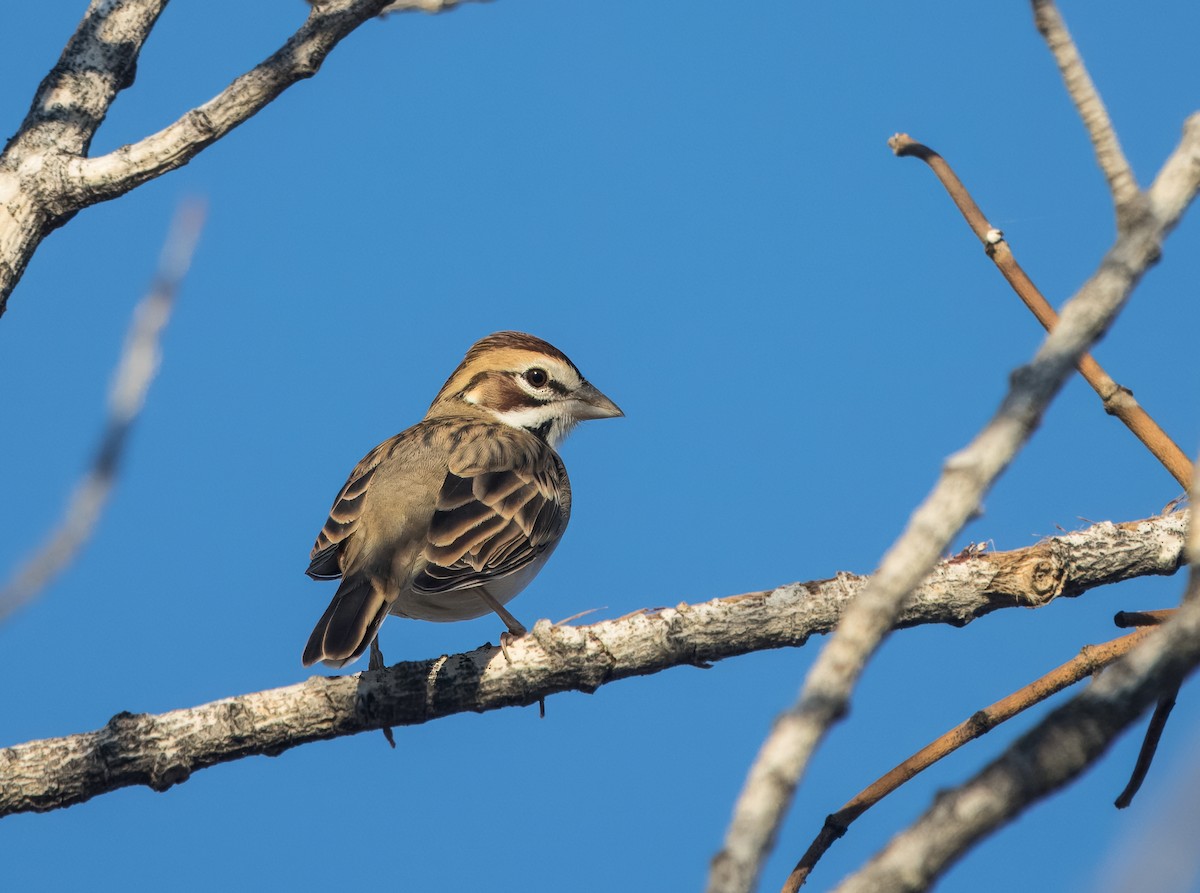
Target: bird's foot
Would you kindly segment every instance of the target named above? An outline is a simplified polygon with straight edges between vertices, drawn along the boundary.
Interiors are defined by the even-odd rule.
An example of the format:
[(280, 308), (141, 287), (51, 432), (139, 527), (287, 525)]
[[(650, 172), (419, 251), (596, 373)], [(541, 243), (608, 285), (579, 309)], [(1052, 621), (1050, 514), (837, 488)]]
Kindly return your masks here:
[[(386, 666), (382, 652), (378, 644), (378, 638), (372, 640), (370, 647), (368, 669), (371, 671), (382, 669)], [(392, 749), (396, 749), (396, 745), (392, 728), (384, 725), (381, 730)]]
[(507, 649), (509, 645), (527, 633), (526, 629), (518, 623), (515, 629), (511, 627), (500, 635), (500, 646), (506, 660), (509, 664), (513, 663)]

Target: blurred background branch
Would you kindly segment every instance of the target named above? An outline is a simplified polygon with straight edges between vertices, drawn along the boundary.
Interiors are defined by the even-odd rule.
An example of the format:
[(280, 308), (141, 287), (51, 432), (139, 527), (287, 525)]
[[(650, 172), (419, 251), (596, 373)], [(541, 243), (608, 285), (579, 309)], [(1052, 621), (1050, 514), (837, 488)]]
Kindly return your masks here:
[(0, 590), (0, 622), (33, 599), (74, 559), (94, 530), (115, 483), (129, 433), (140, 412), (159, 365), (161, 355), (160, 340), (192, 258), (203, 226), (205, 211), (202, 203), (193, 199), (180, 205), (170, 226), (151, 288), (136, 305), (108, 396), (108, 416), (94, 460), (73, 493), (61, 521), (38, 550)]

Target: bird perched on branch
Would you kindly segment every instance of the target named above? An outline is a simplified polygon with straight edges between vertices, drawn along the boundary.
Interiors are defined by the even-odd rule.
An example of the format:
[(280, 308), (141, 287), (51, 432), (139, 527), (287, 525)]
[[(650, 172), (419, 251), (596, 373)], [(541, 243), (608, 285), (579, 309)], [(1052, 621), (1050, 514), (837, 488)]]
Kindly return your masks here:
[(519, 332), (499, 332), (476, 342), (439, 392), (422, 421), (375, 447), (355, 468), (337, 498), (311, 552), (308, 576), (318, 580), (342, 578), (337, 591), (302, 652), (305, 667), (319, 661), (338, 668), (359, 658), (370, 646), (372, 667), (383, 665), (375, 637), (386, 614), (432, 621), (467, 620), (495, 611), (514, 637), (526, 631), (504, 607), (540, 570), (563, 535), (570, 516), (572, 490), (556, 448), (578, 421), (623, 416), (616, 404), (585, 380), (565, 354), (539, 338)]

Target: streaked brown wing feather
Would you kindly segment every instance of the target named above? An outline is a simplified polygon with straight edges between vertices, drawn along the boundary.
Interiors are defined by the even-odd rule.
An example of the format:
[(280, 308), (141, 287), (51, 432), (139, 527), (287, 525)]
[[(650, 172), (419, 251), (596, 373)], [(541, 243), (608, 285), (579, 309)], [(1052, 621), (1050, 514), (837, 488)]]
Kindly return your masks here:
[(441, 489), (424, 553), (428, 563), (412, 585), (420, 591), (442, 592), (466, 588), (514, 573), (530, 563), (560, 536), (570, 513), (570, 489), (565, 469), (557, 455), (547, 446), (518, 430), (497, 435), (492, 431), (462, 443), (450, 456), (449, 472)]
[(343, 575), (340, 560), (342, 547), (357, 527), (370, 482), (379, 464), (395, 445), (401, 435), (397, 435), (373, 449), (355, 468), (335, 499), (329, 515), (310, 552), (310, 564), (305, 574), (314, 579), (334, 579)]

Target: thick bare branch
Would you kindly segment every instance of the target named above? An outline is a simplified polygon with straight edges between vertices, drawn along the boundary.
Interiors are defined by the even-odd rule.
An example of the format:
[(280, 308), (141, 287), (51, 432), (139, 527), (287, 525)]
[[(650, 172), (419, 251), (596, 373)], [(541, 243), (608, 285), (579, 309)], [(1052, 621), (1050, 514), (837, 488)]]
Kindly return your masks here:
[[(836, 889), (841, 893), (866, 893), (870, 891), (924, 891), (977, 842), (1021, 814), (1025, 809), (1073, 780), (1105, 752), (1118, 735), (1164, 694), (1175, 690), (1200, 663), (1200, 568), (1193, 563), (1183, 608), (1130, 653), (1106, 669), (1091, 687), (1051, 714), (971, 780), (955, 790), (940, 794), (934, 806), (911, 827), (893, 839), (879, 855)], [(1193, 559), (1200, 554), (1200, 525), (1189, 531), (1187, 551)], [(1200, 494), (1200, 480), (1192, 488), (1193, 499)]]
[(158, 367), (160, 337), (170, 315), (179, 288), (188, 269), (203, 224), (204, 210), (197, 204), (187, 204), (178, 211), (166, 239), (153, 285), (136, 307), (109, 394), (108, 421), (93, 463), (75, 490), (62, 522), (39, 550), (0, 592), (0, 622), (37, 595), (75, 556), (90, 537), (114, 485), (127, 436), (137, 418)]
[(1200, 189), (1200, 112), (1195, 112), (1184, 122), (1183, 139), (1161, 169), (1147, 192), (1151, 211), (1159, 220), (1172, 221), (1171, 226), (1179, 220)]
[(900, 538), (884, 556), (879, 569), (811, 667), (797, 703), (777, 719), (748, 774), (722, 848), (713, 861), (708, 884), (709, 893), (748, 893), (754, 885), (809, 759), (831, 725), (844, 714), (851, 693), (865, 665), (895, 622), (899, 609), (963, 525), (978, 510), (983, 496), (1031, 435), (1042, 414), (1088, 349), (1107, 329), (1146, 270), (1160, 258), (1162, 239), (1175, 225), (1197, 187), (1200, 170), (1194, 163), (1196, 128), (1188, 126), (1182, 144), (1163, 169), (1184, 169), (1194, 176), (1170, 174), (1177, 191), (1147, 203), (1149, 209), (1121, 232), (1098, 270), (1064, 307), (1059, 324), (1048, 334), (1030, 364), (1013, 373), (1010, 389), (996, 413), (970, 445), (946, 461), (941, 477), (926, 500), (917, 508)]
[(85, 153), (118, 92), (131, 84), (139, 51), (168, 0), (92, 0), (78, 28), (67, 44), (58, 62), (42, 81), (25, 120), (0, 153), (0, 316), (6, 311), (7, 300), (44, 236), (67, 220), (76, 209), (63, 204), (65, 159)]
[(353, 30), (385, 11), (442, 11), (466, 0), (327, 0), (314, 6), (307, 19), (283, 47), (205, 104), (191, 110), (163, 130), (101, 157), (85, 158), (93, 136), (120, 90), (131, 85), (141, 48), (168, 0), (94, 0), (54, 69), (47, 75), (21, 128), (0, 154), (0, 316), (5, 312), (8, 299), (43, 238), (81, 209), (120, 196), (141, 184), (181, 166), (261, 110), (288, 87), (315, 74), (330, 51)]
[[(845, 573), (833, 579), (787, 585), (768, 591), (639, 613), (583, 627), (554, 626), (544, 621), (510, 646), (511, 664), (492, 648), (345, 677), (315, 677), (302, 684), (237, 697), (156, 716), (121, 714), (100, 731), (18, 745), (0, 751), (0, 814), (58, 809), (128, 785), (147, 785), (160, 791), (184, 780), (198, 769), (255, 754), (273, 755), (307, 742), (391, 726), (418, 724), (453, 713), (532, 704), (552, 694), (569, 690), (591, 691), (608, 682), (678, 666), (697, 665), (757, 650), (802, 645), (810, 635), (830, 631), (867, 579)], [(1123, 524), (1105, 523), (1009, 552), (962, 556), (943, 561), (896, 620), (904, 627), (935, 622), (961, 625), (1000, 608), (1041, 605), (1058, 596), (1073, 596), (1100, 585), (1142, 575), (1174, 573), (1181, 561), (1187, 515), (1179, 513)]]
[(1150, 630), (1141, 629), (1133, 633), (1102, 644), (1085, 646), (1076, 657), (995, 703), (979, 711), (908, 758), (854, 796), (836, 812), (827, 816), (823, 827), (784, 883), (781, 893), (795, 893), (807, 880), (813, 868), (834, 842), (842, 837), (853, 822), (870, 808), (930, 766), (996, 727), (1066, 688), (1096, 673), (1128, 652), (1150, 634)]
[(1044, 38), (1057, 64), (1068, 92), (1084, 123), (1094, 148), (1098, 162), (1108, 182), (1114, 203), (1119, 229), (1131, 223), (1141, 196), (1134, 173), (1121, 148), (1107, 110), (1090, 77), (1061, 16), (1052, 0), (1033, 0), (1035, 25)]
[(0, 157), (0, 165), (13, 168), (37, 153), (81, 155), (86, 152), (94, 135), (119, 92), (132, 84), (140, 51), (168, 0), (91, 0), (88, 9), (57, 63), (40, 84), (28, 114)]
[(330, 51), (356, 28), (385, 11), (419, 10), (431, 13), (455, 7), (460, 0), (438, 0), (389, 6), (387, 0), (335, 0), (314, 5), (307, 20), (277, 52), (238, 78), (213, 99), (191, 110), (162, 130), (138, 142), (97, 158), (76, 159), (67, 168), (67, 179), (78, 190), (74, 199), (82, 206), (119, 196), (145, 182), (184, 165), (202, 150), (254, 116), (291, 85), (316, 74)]

